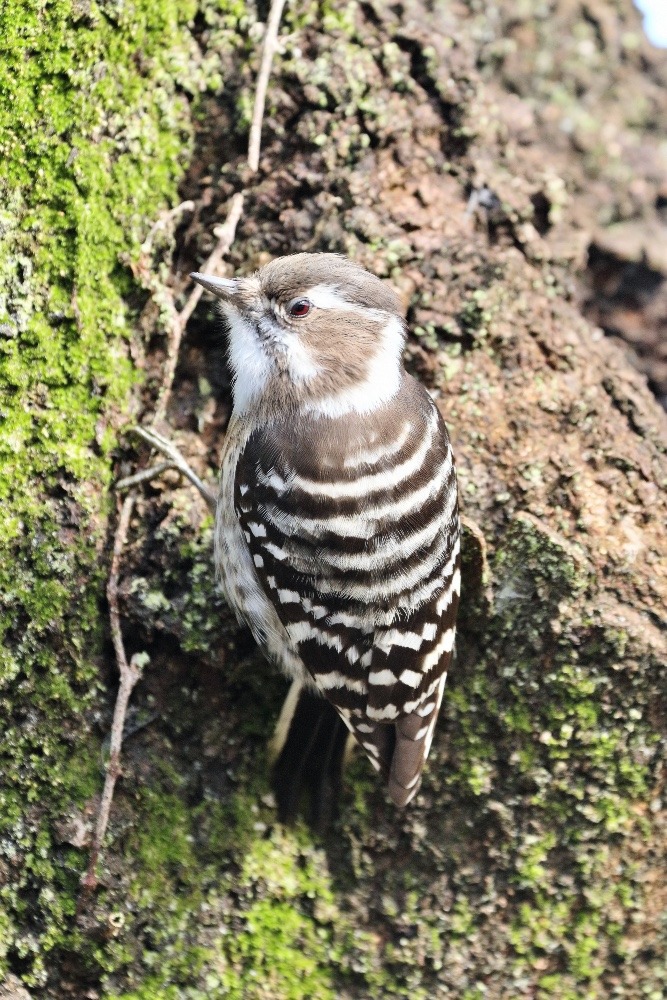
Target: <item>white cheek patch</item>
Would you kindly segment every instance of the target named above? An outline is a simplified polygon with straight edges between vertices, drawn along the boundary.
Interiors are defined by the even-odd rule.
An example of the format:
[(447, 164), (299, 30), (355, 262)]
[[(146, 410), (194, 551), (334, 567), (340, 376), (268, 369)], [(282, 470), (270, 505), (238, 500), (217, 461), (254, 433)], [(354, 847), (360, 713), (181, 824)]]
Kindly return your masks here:
[(297, 334), (283, 333), (282, 337), (281, 346), (284, 351), (290, 375), (294, 381), (307, 381), (313, 378), (319, 373), (319, 369), (314, 363), (309, 351), (299, 339)]
[(317, 400), (307, 405), (305, 409), (318, 415), (336, 418), (352, 412), (361, 414), (368, 413), (390, 400), (398, 391), (401, 379), (401, 361), (404, 342), (404, 327), (400, 319), (394, 316), (389, 319), (379, 336), (377, 349), (369, 364), (367, 377), (360, 383), (333, 395)]
[(266, 349), (268, 353), (280, 358), (281, 363), (287, 367), (289, 374), (293, 381), (298, 382), (308, 381), (318, 374), (319, 370), (315, 364), (310, 353), (299, 337), (298, 332), (285, 329), (281, 324), (274, 322), (266, 316), (261, 319), (261, 331), (266, 344)]

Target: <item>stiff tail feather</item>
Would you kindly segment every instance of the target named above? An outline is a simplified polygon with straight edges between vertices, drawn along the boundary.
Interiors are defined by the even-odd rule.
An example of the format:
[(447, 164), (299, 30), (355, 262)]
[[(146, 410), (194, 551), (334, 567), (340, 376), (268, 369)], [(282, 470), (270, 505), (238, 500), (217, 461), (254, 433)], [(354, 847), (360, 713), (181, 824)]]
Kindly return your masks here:
[(295, 819), (305, 798), (308, 804), (310, 825), (318, 832), (325, 833), (335, 816), (340, 789), (347, 741), (353, 738), (333, 706), (325, 699), (296, 680), (292, 684), (280, 714), (270, 749), (273, 760), (272, 779), (280, 822), (290, 822)]

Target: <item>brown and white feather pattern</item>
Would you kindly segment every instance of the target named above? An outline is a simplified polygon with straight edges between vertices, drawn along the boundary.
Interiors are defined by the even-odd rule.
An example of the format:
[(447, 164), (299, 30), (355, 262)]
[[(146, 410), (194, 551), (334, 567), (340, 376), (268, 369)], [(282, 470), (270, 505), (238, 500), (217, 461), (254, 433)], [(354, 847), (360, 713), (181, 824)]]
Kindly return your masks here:
[(232, 604), (240, 609), (261, 645), (292, 677), (309, 680), (333, 704), (374, 765), (388, 777), (391, 796), (399, 806), (408, 803), (418, 789), (422, 767), (429, 751), (453, 649), (460, 584), (459, 526), (455, 469), (447, 431), (431, 398), (415, 380), (404, 374), (397, 395), (365, 416), (326, 417), (306, 415), (275, 420), (255, 429), (240, 420), (231, 428), (226, 450), (217, 535), (218, 565), (223, 567), (223, 584)]

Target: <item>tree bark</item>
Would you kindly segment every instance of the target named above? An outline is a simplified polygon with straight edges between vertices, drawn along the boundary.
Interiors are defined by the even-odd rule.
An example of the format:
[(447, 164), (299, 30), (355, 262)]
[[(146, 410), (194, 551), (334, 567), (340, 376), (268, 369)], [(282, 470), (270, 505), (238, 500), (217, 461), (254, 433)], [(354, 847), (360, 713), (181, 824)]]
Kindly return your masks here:
[[(352, 761), (337, 827), (325, 841), (277, 825), (267, 782), (266, 747), (285, 688), (214, 591), (207, 506), (172, 469), (140, 490), (118, 586), (126, 650), (151, 656), (137, 687), (95, 893), (75, 912), (102, 783), (99, 763), (118, 685), (102, 601), (114, 530), (98, 485), (135, 471), (135, 439), (112, 452), (121, 423), (152, 412), (164, 359), (159, 295), (147, 296), (118, 264), (119, 253), (144, 285), (138, 248), (166, 200), (176, 202), (173, 151), (192, 128), (195, 143), (179, 193), (195, 210), (166, 225), (150, 264), (176, 300), (211, 249), (230, 199), (250, 181), (243, 162), (264, 8), (178, 4), (168, 28), (156, 15), (139, 47), (131, 43), (145, 10), (117, 14), (116, 35), (105, 30), (111, 11), (60, 9), (64, 52), (90, 44), (93, 53), (65, 96), (96, 95), (106, 131), (84, 121), (77, 141), (56, 123), (28, 144), (30, 171), (3, 174), (12, 221), (5, 339), (13, 431), (4, 452), (15, 490), (3, 571), (5, 648), (0, 690), (5, 717), (0, 794), (0, 966), (40, 997), (282, 997), (633, 998), (662, 995), (665, 987), (665, 613), (667, 586), (666, 416), (622, 350), (582, 315), (607, 322), (594, 247), (612, 247), (619, 270), (628, 263), (612, 237), (619, 223), (647, 233), (663, 226), (665, 156), (658, 129), (667, 109), (667, 62), (644, 41), (631, 0), (535, 6), (409, 3), (288, 6), (268, 102), (259, 172), (248, 189), (228, 268), (245, 272), (277, 254), (330, 249), (350, 255), (399, 288), (411, 327), (406, 363), (435, 394), (454, 441), (464, 513), (464, 580), (456, 661), (421, 794), (404, 814), (394, 811), (363, 760)], [(213, 481), (231, 403), (223, 347), (210, 307), (202, 302), (187, 328), (164, 426), (204, 481)], [(655, 254), (648, 275), (638, 269), (633, 309), (659, 329), (665, 275)], [(139, 98), (123, 119), (108, 84), (134, 71), (132, 95), (163, 89), (148, 113)], [(116, 229), (89, 267), (97, 232), (84, 223), (87, 203), (104, 209)], [(99, 147), (114, 165), (125, 204), (142, 192), (141, 212), (122, 215), (118, 188), (99, 186)], [(63, 187), (36, 190), (42, 139)], [(132, 120), (157, 141), (143, 149), (132, 142)], [(43, 305), (20, 310), (22, 288)], [(102, 55), (108, 89), (95, 90)], [(18, 68), (24, 38), (12, 47)]]

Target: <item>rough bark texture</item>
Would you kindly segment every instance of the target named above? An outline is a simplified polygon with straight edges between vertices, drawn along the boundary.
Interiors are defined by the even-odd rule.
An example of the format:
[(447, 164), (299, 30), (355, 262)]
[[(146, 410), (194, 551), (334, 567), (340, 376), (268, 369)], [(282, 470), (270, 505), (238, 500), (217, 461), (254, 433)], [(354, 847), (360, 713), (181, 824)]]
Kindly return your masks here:
[[(381, 3), (294, 5), (288, 12), (270, 96), (262, 164), (231, 258), (233, 269), (249, 270), (273, 255), (302, 249), (343, 251), (393, 282), (403, 295), (412, 329), (407, 362), (436, 394), (455, 443), (467, 529), (459, 653), (422, 791), (414, 807), (397, 815), (363, 760), (351, 765), (338, 826), (326, 840), (276, 825), (266, 776), (266, 743), (285, 688), (233, 621), (212, 586), (209, 520), (203, 502), (170, 473), (142, 492), (121, 583), (128, 653), (147, 650), (152, 660), (137, 691), (97, 894), (74, 914), (101, 784), (100, 761), (117, 683), (110, 647), (103, 642), (106, 501), (99, 497), (111, 474), (111, 450), (121, 418), (152, 408), (164, 353), (159, 304), (146, 300), (117, 259), (137, 261), (138, 245), (165, 200), (175, 200), (174, 150), (194, 133), (190, 166), (179, 193), (197, 206), (159, 245), (161, 274), (175, 287), (210, 251), (229, 196), (244, 183), (243, 154), (263, 7), (197, 4), (137, 5), (55, 5), (64, 52), (93, 54), (77, 71), (25, 82), (20, 52), (52, 44), (56, 24), (35, 8), (33, 32), (14, 39), (14, 85), (24, 108), (37, 108), (27, 174), (14, 146), (2, 165), (11, 256), (3, 262), (4, 330), (13, 435), (4, 448), (15, 498), (3, 565), (5, 648), (0, 696), (9, 727), (3, 734), (0, 797), (0, 963), (11, 989), (52, 998), (370, 998), (657, 998), (667, 991), (665, 746), (666, 428), (664, 413), (617, 346), (584, 319), (581, 311), (631, 340), (640, 316), (659, 355), (666, 267), (635, 248), (663, 226), (665, 156), (658, 129), (667, 111), (666, 60), (646, 46), (630, 2), (408, 3), (390, 8)], [(189, 325), (169, 414), (171, 432), (200, 474), (213, 480), (230, 404), (222, 341), (203, 305)], [(78, 92), (98, 114), (46, 128), (43, 104), (56, 91), (67, 109)], [(88, 205), (102, 206), (114, 223), (112, 240), (86, 224)], [(56, 164), (62, 186), (44, 193), (37, 182), (44, 164)], [(105, 186), (101, 152), (116, 166), (115, 184)], [(114, 471), (127, 474), (135, 457), (128, 444)], [(132, 367), (145, 373), (141, 392), (130, 392)]]

